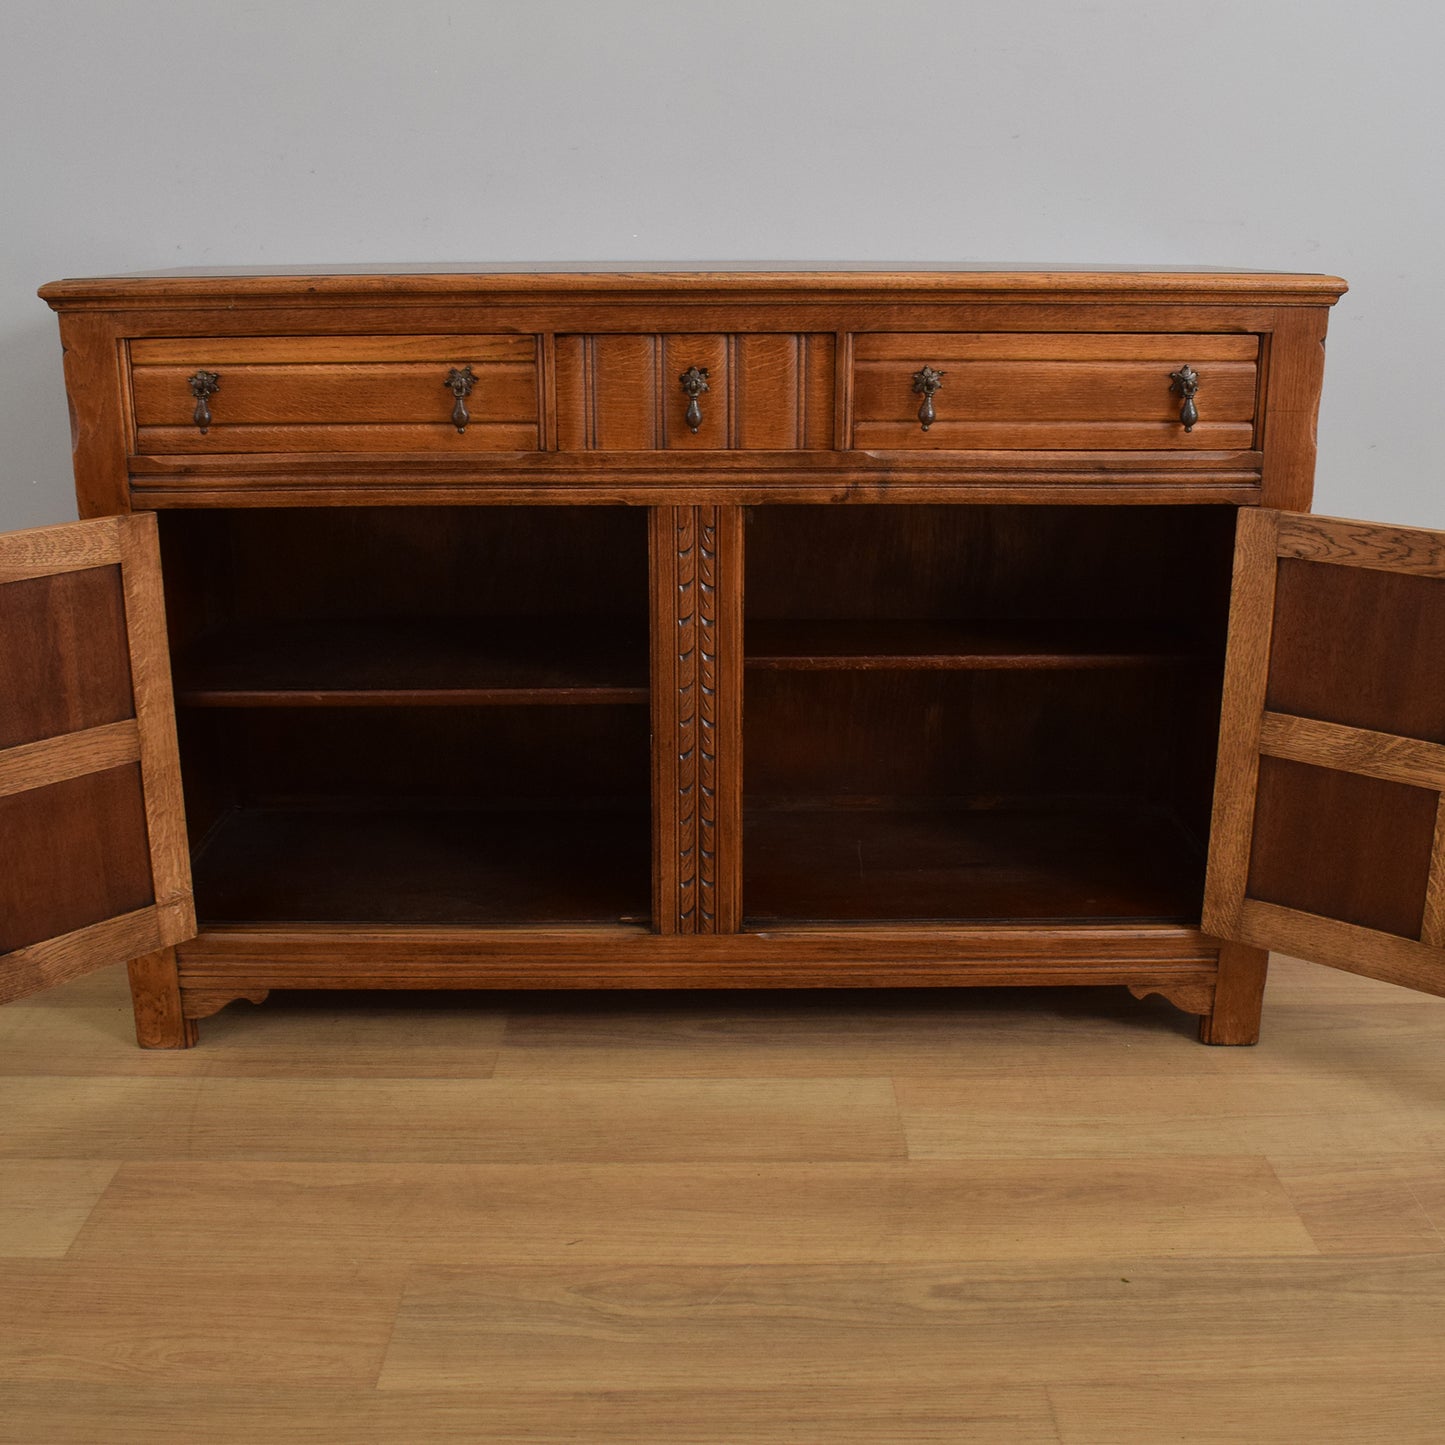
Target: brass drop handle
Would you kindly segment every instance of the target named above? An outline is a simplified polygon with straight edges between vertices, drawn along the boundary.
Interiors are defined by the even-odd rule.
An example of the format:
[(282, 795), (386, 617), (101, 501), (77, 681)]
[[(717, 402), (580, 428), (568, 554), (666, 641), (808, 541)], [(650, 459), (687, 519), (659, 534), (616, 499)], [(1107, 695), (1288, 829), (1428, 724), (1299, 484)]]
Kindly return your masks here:
[(1171, 391), (1183, 399), (1180, 411), (1180, 420), (1186, 433), (1190, 433), (1200, 417), (1194, 398), (1200, 384), (1199, 374), (1186, 363), (1178, 371), (1170, 373)]
[(219, 374), (208, 370), (199, 370), (188, 378), (189, 387), (196, 401), (193, 413), (193, 421), (203, 436), (207, 433), (212, 420), (209, 398), (216, 393), (220, 386), (221, 378)]
[(924, 432), (928, 431), (936, 419), (936, 414), (933, 402), (934, 394), (941, 388), (944, 372), (925, 365), (918, 371), (913, 374), (913, 393), (922, 395), (923, 399), (917, 413), (921, 428)]
[(455, 399), (451, 415), (451, 420), (458, 434), (463, 434), (471, 418), (464, 399), (469, 396), (475, 384), (476, 378), (470, 365), (466, 365), (461, 368), (450, 368), (443, 385), (451, 391)]
[(685, 414), (685, 420), (692, 433), (698, 433), (703, 417), (699, 399), (701, 394), (709, 391), (708, 369), (691, 366), (679, 378), (682, 389), (689, 399)]

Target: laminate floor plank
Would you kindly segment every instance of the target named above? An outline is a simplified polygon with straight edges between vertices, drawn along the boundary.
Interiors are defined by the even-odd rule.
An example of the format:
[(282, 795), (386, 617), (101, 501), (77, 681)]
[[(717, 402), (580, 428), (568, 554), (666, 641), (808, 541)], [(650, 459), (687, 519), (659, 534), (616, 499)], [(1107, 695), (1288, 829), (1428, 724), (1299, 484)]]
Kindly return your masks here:
[(103, 1160), (7, 1159), (0, 1167), (0, 1259), (27, 1258), (58, 1258), (64, 1255), (118, 1168), (117, 1162)]
[(897, 1091), (912, 1158), (1177, 1155), (1184, 1139), (1196, 1154), (1322, 1155), (1328, 1152), (1421, 1153), (1445, 1145), (1445, 1112), (1386, 1076), (1301, 1079), (1279, 1075), (1170, 1078), (1164, 1075), (1046, 1077), (999, 1074), (987, 1079), (898, 1079)]
[(43, 1157), (80, 1160), (97, 1157), (113, 1159), (194, 1157), (189, 1124), (199, 1102), (201, 1085), (198, 1079), (180, 1078), (42, 1076), (38, 1077), (0, 1077), (0, 1161), (7, 1157)]
[(60, 987), (44, 990), (5, 1006), (6, 1013), (36, 1009), (75, 1008), (116, 1005), (131, 1006), (126, 966), (122, 964), (96, 970), (71, 981)]
[(1350, 1002), (1335, 995), (1311, 1003), (1303, 999), (1266, 1000), (1264, 1034), (1258, 1047), (1210, 1051), (1228, 1055), (1228, 1074), (1241, 1079), (1283, 1074), (1303, 1086), (1337, 1087), (1349, 1081), (1363, 1087), (1377, 1087), (1382, 1081), (1429, 1102), (1445, 1099), (1445, 1052), (1440, 1042), (1445, 1035), (1445, 1002), (1399, 989), (1398, 998), (1385, 1003), (1373, 992), (1364, 1000)]
[(1445, 1413), (1445, 1002), (1290, 960), (1275, 961), (1259, 1048), (1202, 1049), (1187, 1015), (1118, 989), (694, 994), (286, 995), (204, 1020), (198, 1049), (148, 1053), (134, 1048), (124, 970), (108, 970), (0, 1010), (0, 1445), (472, 1445), (853, 1445), (1358, 1445), (1436, 1445)]
[[(538, 1079), (813, 1077), (836, 1075), (990, 1076), (1002, 1070), (1030, 1076), (1094, 1072), (1216, 1074), (1226, 1065), (1218, 1050), (1182, 1047), (1195, 1033), (1195, 1021), (1156, 997), (1140, 1003), (1124, 989), (1064, 989), (890, 990), (861, 1008), (856, 990), (690, 995), (678, 994), (517, 995), (497, 1058), (496, 1077)], [(1059, 1048), (1060, 1030), (1066, 1031), (1071, 1047)]]
[(995, 1445), (1059, 1445), (1049, 1401), (1041, 1386), (969, 1388), (956, 1383), (921, 1394), (914, 1388), (807, 1385), (785, 1390), (715, 1388), (703, 1379), (680, 1389), (618, 1387), (601, 1392), (485, 1390), (430, 1392), (357, 1392), (325, 1387), (222, 1387), (68, 1384), (62, 1395), (51, 1386), (0, 1384), (0, 1445), (160, 1445), (479, 1445), (765, 1445), (808, 1445), (821, 1440), (843, 1445), (950, 1445), (969, 1440)]
[(490, 1078), (507, 1017), (500, 1009), (475, 1006), (459, 1012), (443, 994), (407, 995), (381, 1001), (373, 995), (278, 993), (260, 1007), (239, 1001), (203, 1023), (204, 1047), (181, 1050), (139, 1050), (128, 995), (109, 1004), (94, 1003), (70, 1008), (0, 1010), (0, 1076), (89, 1075), (230, 1078)]
[(696, 1264), (1044, 1259), (1075, 1260), (1113, 1254), (1218, 1257), (1315, 1254), (1315, 1247), (1275, 1175), (1263, 1158), (1188, 1158), (972, 1160), (964, 1163), (481, 1165), (126, 1164), (74, 1243), (71, 1257), (118, 1262), (175, 1258), (244, 1259), (479, 1264), (649, 1261)]
[(46, 1260), (11, 1264), (4, 1270), (5, 1326), (0, 1332), (0, 1380), (227, 1383), (326, 1383), (364, 1388), (373, 1386), (393, 1326), (401, 1289), (401, 1275), (354, 1264), (326, 1271), (297, 1266), (279, 1270), (260, 1260), (245, 1270), (172, 1261), (162, 1270), (145, 1271), (134, 1266)]
[(1321, 1253), (1360, 1255), (1436, 1254), (1445, 1252), (1445, 1211), (1429, 1206), (1445, 1198), (1445, 1157), (1373, 1156), (1345, 1153), (1314, 1158), (1288, 1156), (1271, 1158), (1271, 1164)]
[(1073, 1263), (682, 1267), (658, 1266), (417, 1270), (408, 1286), (380, 1380), (381, 1389), (513, 1388), (597, 1391), (640, 1384), (679, 1390), (695, 1379), (720, 1387), (788, 1389), (805, 1385), (910, 1386), (921, 1393), (957, 1386), (1115, 1382), (1126, 1388), (1161, 1374), (1214, 1377), (1354, 1367), (1361, 1358), (1381, 1360), (1403, 1377), (1437, 1370), (1445, 1340), (1445, 1260), (1252, 1259), (1229, 1262), (1166, 1261), (1121, 1255)]
[(1378, 1379), (1367, 1364), (1326, 1376), (1312, 1372), (1231, 1379), (1225, 1389), (1219, 1383), (1186, 1378), (1163, 1379), (1125, 1387), (1117, 1383), (1062, 1385), (1050, 1389), (1063, 1445), (1260, 1445), (1439, 1445), (1445, 1413), (1445, 1376), (1438, 1369), (1386, 1380)]
[(877, 1160), (902, 1157), (904, 1145), (889, 1079), (643, 1081), (609, 1083), (488, 1080), (0, 1077), (0, 1154), (131, 1159), (378, 1161), (455, 1163), (536, 1161)]
[(1331, 967), (1275, 953), (1271, 954), (1267, 988), (1266, 1015), (1273, 1003), (1297, 999), (1311, 1005), (1343, 1001), (1358, 1005), (1399, 1004), (1408, 1007), (1412, 1000), (1428, 1010), (1445, 1008), (1445, 1000), (1419, 994), (1403, 987)]
[(1445, 1152), (1434, 1154), (1429, 1160), (1412, 1160), (1408, 1178), (1411, 1191), (1438, 1232), (1445, 1237)]

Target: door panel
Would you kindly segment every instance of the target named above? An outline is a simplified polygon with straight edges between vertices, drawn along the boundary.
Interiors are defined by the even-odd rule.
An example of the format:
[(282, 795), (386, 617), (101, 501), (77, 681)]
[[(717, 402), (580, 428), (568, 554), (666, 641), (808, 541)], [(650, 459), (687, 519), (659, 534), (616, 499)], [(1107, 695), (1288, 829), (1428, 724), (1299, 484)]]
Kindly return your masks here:
[(0, 954), (8, 954), (114, 915), (133, 912), (155, 903), (147, 840), (142, 783), (138, 764), (134, 761), (0, 797), (0, 839), (21, 841), (21, 846), (6, 848), (6, 866), (0, 874)]
[(1427, 577), (1282, 557), (1278, 567), (1274, 613), (1275, 634), (1266, 703), (1272, 712), (1445, 744), (1445, 688), (1421, 686), (1421, 676), (1412, 669), (1418, 660), (1445, 659), (1445, 608), (1434, 603), (1441, 584)]
[(154, 518), (141, 513), (0, 536), (0, 775), (0, 1001), (13, 999), (108, 964), (124, 961), (195, 935)]
[(1440, 534), (1260, 509), (1240, 514), (1204, 925), (1220, 937), (1278, 950), (1438, 994), (1445, 994), (1445, 690), (1445, 539)]
[(0, 676), (5, 682), (0, 701), (0, 749), (8, 749), (133, 717), (133, 692), (125, 630), (124, 596), (119, 564), (18, 580), (6, 586), (0, 618)]
[[(1267, 754), (1261, 758), (1256, 799), (1255, 838), (1247, 884), (1247, 895), (1316, 915), (1328, 916), (1405, 938), (1419, 939), (1438, 797), (1429, 789)], [(1329, 840), (1329, 847), (1313, 846), (1316, 835)]]

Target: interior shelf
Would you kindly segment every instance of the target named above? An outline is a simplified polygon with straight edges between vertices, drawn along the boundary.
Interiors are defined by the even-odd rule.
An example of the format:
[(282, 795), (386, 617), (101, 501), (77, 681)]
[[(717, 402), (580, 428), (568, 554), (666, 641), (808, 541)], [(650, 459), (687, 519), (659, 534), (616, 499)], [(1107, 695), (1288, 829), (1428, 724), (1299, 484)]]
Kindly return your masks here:
[(750, 808), (745, 816), (744, 895), (747, 922), (754, 926), (789, 922), (988, 921), (1197, 923), (1205, 859), (1194, 840), (1167, 811), (1110, 803), (987, 809), (960, 807), (874, 808), (837, 805)]
[(573, 617), (452, 618), (280, 621), (233, 626), (200, 638), (176, 661), (176, 701), (191, 707), (481, 706), (529, 704), (645, 704), (648, 698), (648, 647), (645, 626)]
[(838, 671), (855, 670), (1076, 670), (1181, 665), (1214, 660), (1196, 631), (1185, 627), (1124, 622), (1073, 622), (1054, 620), (826, 619), (750, 619), (746, 625), (745, 658), (747, 668), (762, 670)]
[(646, 923), (650, 916), (649, 817), (647, 809), (601, 806), (581, 809), (307, 808), (237, 808), (223, 816), (192, 864), (198, 911), (203, 923), (339, 922), (426, 925), (539, 925), (592, 923)]

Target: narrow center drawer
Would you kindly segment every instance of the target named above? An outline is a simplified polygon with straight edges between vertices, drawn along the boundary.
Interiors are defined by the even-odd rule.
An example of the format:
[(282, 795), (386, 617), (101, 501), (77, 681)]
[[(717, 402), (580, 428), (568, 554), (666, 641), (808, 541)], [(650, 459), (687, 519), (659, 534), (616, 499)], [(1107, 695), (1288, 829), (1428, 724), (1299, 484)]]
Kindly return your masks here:
[[(859, 449), (1022, 450), (1248, 450), (1254, 446), (1259, 344), (1254, 335), (1158, 334), (879, 333), (855, 337), (852, 367), (852, 446)], [(1188, 418), (1180, 379), (1198, 378), (1193, 400), (1198, 418)], [(933, 417), (920, 416), (929, 382), (924, 369), (941, 374), (931, 399)]]
[[(137, 453), (269, 453), (276, 452), (537, 450), (540, 436), (537, 339), (530, 335), (440, 335), (399, 337), (195, 338), (136, 340), (129, 345)], [(200, 372), (214, 379), (213, 389), (202, 399), (192, 381)], [(210, 418), (197, 414), (202, 400)]]
[(754, 334), (658, 334), (558, 335), (556, 345), (558, 445), (561, 451), (740, 450), (830, 449), (834, 445), (835, 336), (831, 333), (758, 333)]

